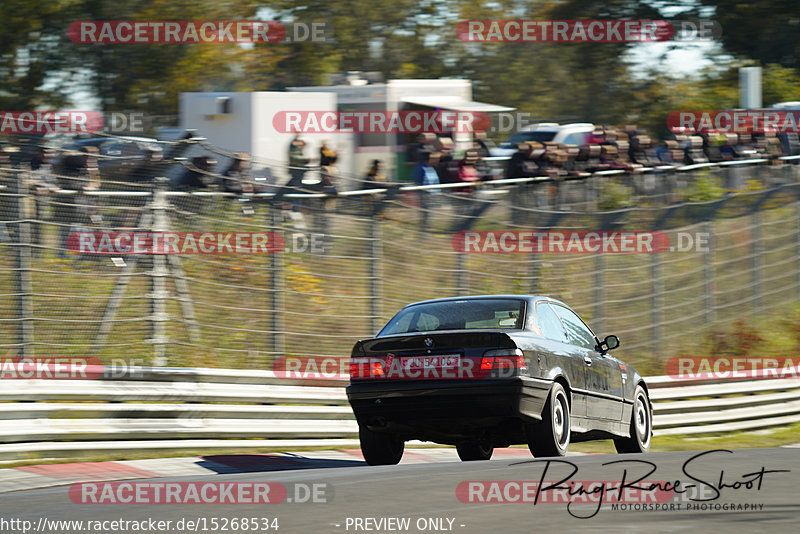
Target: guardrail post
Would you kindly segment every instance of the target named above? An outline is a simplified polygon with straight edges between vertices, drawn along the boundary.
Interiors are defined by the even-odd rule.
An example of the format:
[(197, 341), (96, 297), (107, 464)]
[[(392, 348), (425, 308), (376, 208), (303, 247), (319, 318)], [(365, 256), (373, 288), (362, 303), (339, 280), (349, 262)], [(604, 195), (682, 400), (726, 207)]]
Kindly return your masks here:
[(662, 301), (663, 286), (661, 256), (660, 252), (652, 254), (651, 273), (651, 292), (652, 296), (651, 307), (652, 335), (655, 355), (659, 355), (661, 351), (661, 341)]
[[(270, 271), (271, 317), (272, 343), (272, 347), (273, 358), (284, 355), (285, 351), (285, 339), (283, 318), (283, 314), (285, 306), (284, 300), (285, 296), (284, 292), (285, 286), (283, 268), (283, 257), (280, 252), (275, 252), (269, 255)], [(269, 207), (270, 227), (270, 231), (277, 232), (280, 215), (280, 208), (273, 204)]]
[(713, 249), (715, 245), (713, 230), (713, 224), (710, 220), (702, 225), (708, 237), (706, 249), (704, 251), (704, 294), (705, 322), (708, 324), (714, 323), (715, 319), (714, 286), (714, 260)]
[(373, 334), (378, 332), (381, 326), (381, 317), (382, 281), (383, 277), (382, 260), (383, 255), (382, 244), (382, 224), (379, 217), (373, 212), (370, 222), (370, 228), (369, 232), (370, 242), (370, 256), (368, 278), (369, 276), (370, 306), (370, 327)]
[(18, 330), (19, 356), (24, 357), (34, 357), (34, 331), (33, 316), (31, 260), (31, 230), (25, 205), (28, 200), (27, 182), (20, 171), (16, 170), (10, 171), (17, 198), (14, 204), (16, 213), (11, 215), (10, 220), (18, 220), (16, 235), (16, 264), (17, 314), (19, 318)]
[(751, 234), (752, 242), (752, 254), (753, 258), (752, 273), (754, 305), (754, 310), (756, 314), (760, 314), (763, 310), (762, 279), (762, 270), (763, 266), (762, 257), (761, 228), (761, 222), (760, 205), (752, 213), (752, 230)]

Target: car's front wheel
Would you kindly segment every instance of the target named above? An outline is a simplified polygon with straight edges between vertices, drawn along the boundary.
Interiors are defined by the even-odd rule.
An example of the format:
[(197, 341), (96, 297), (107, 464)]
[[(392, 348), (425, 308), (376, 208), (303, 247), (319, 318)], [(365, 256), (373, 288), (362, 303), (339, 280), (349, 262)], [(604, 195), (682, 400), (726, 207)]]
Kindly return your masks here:
[(541, 421), (533, 424), (526, 424), (525, 429), (529, 448), (534, 457), (565, 456), (570, 440), (570, 408), (567, 394), (561, 383), (555, 382), (552, 387), (543, 411)]
[(489, 460), (493, 453), (493, 447), (487, 443), (476, 440), (459, 443), (456, 447), (459, 458), (463, 461), (472, 461)]
[(359, 426), (359, 437), (361, 450), (365, 460), (370, 465), (395, 465), (401, 460), (404, 450), (404, 441), (393, 434), (387, 433), (374, 432), (363, 426)]
[(641, 386), (637, 386), (634, 395), (634, 402), (630, 426), (630, 437), (626, 438), (619, 438), (614, 440), (615, 447), (618, 453), (640, 453), (649, 452), (652, 433), (652, 413), (650, 401), (645, 390)]

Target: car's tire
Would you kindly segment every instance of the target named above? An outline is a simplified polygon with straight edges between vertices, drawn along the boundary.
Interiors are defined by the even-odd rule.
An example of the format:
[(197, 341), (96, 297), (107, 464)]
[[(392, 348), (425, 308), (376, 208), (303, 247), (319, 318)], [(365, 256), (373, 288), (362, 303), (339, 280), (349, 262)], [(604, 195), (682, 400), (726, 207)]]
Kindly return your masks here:
[(474, 461), (489, 460), (493, 453), (494, 448), (486, 443), (479, 440), (473, 440), (460, 443), (456, 446), (459, 458), (463, 461)]
[(652, 413), (651, 404), (646, 392), (642, 386), (637, 386), (634, 395), (634, 401), (630, 425), (630, 437), (626, 438), (618, 438), (614, 440), (615, 447), (618, 453), (641, 453), (648, 452), (650, 448), (652, 433)]
[(359, 426), (359, 437), (361, 450), (365, 460), (370, 465), (395, 465), (401, 460), (404, 450), (404, 441), (393, 434), (387, 433), (374, 432), (363, 426)]
[(559, 382), (554, 382), (544, 408), (541, 422), (524, 425), (529, 448), (534, 457), (565, 456), (570, 440), (570, 409), (568, 396), (563, 386)]

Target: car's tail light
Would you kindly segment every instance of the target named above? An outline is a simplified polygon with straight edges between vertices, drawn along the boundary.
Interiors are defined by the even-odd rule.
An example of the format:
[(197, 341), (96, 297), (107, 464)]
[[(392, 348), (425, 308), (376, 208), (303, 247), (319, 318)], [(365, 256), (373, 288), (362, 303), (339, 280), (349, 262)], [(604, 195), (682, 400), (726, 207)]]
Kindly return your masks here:
[(520, 348), (515, 349), (503, 349), (487, 351), (482, 358), (480, 367), (481, 371), (486, 372), (496, 370), (502, 370), (506, 371), (516, 369), (526, 369), (526, 365), (524, 355)]
[(358, 379), (379, 377), (384, 375), (383, 366), (381, 360), (375, 358), (363, 357), (352, 357), (350, 361), (350, 379), (356, 378)]

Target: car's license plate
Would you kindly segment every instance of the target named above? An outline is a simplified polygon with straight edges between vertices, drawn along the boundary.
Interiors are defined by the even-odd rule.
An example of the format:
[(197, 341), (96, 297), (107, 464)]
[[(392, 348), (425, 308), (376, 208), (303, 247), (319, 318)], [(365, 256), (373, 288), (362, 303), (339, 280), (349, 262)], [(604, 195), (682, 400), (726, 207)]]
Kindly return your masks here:
[(448, 354), (446, 355), (435, 355), (413, 356), (407, 356), (401, 357), (401, 367), (406, 370), (427, 369), (438, 369), (459, 368), (461, 361), (461, 354)]

